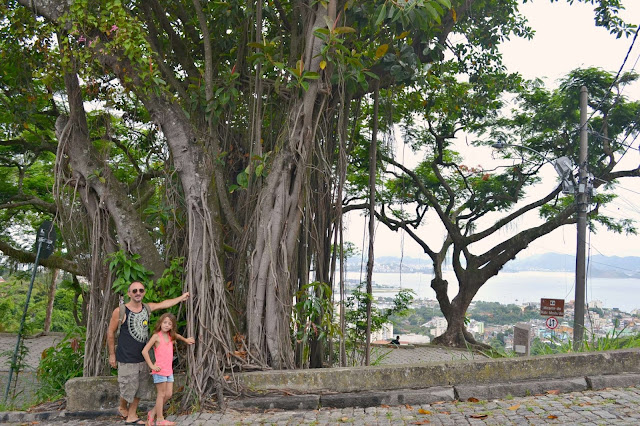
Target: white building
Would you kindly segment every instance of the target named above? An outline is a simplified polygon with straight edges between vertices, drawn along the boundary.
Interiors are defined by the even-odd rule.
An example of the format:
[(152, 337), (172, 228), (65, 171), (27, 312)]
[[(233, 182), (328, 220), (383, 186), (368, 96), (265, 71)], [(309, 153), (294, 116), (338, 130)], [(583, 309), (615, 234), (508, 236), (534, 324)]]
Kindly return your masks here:
[(395, 338), (393, 331), (393, 325), (391, 322), (383, 323), (381, 330), (372, 333), (371, 337), (371, 341), (378, 341), (385, 340), (389, 341)]
[(430, 334), (434, 336), (438, 336), (442, 334), (446, 331), (447, 327), (447, 320), (443, 317), (436, 317), (425, 323), (420, 326), (427, 328), (429, 330)]

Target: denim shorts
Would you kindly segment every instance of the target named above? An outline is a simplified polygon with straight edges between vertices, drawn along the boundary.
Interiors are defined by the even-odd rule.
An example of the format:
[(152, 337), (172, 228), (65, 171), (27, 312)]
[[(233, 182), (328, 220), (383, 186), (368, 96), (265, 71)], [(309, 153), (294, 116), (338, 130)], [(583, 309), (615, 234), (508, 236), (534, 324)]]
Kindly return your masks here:
[(156, 374), (152, 374), (154, 384), (165, 383), (163, 382), (173, 383), (174, 381), (174, 375), (172, 374), (169, 376), (163, 376)]

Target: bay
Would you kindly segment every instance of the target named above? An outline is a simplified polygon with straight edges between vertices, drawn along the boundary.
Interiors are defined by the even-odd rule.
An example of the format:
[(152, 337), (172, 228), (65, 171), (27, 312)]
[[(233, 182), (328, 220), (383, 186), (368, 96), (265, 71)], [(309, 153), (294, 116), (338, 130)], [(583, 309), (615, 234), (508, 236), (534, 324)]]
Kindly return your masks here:
[[(575, 275), (570, 272), (555, 272), (527, 271), (525, 272), (501, 272), (496, 276), (491, 278), (479, 291), (473, 300), (480, 301), (498, 302), (504, 304), (523, 304), (529, 302), (539, 303), (541, 298), (550, 298), (563, 299), (567, 302), (574, 300), (575, 288)], [(586, 287), (587, 303), (592, 306), (594, 301), (601, 301), (604, 308), (618, 308), (625, 313), (640, 308), (640, 279), (627, 278), (623, 279), (613, 278), (592, 278), (588, 277)], [(432, 275), (428, 273), (378, 273), (373, 273), (373, 280), (375, 284), (397, 288), (412, 289), (416, 294), (415, 298), (435, 299), (435, 293), (430, 286)], [(453, 271), (445, 271), (444, 278), (450, 283), (448, 292), (450, 299), (458, 293), (458, 284)], [(354, 271), (347, 272), (346, 276), (349, 281), (364, 281), (366, 276)], [(374, 296), (393, 296), (397, 291), (374, 291)]]

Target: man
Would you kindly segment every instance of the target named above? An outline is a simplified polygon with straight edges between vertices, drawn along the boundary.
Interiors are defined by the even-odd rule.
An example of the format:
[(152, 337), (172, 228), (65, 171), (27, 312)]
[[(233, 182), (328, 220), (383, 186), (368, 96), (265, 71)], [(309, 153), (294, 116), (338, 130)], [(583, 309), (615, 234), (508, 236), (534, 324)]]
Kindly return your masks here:
[[(114, 310), (108, 326), (107, 341), (109, 353), (109, 362), (112, 367), (118, 369), (118, 379), (120, 394), (120, 405), (118, 410), (125, 419), (125, 424), (146, 424), (137, 415), (137, 409), (141, 396), (147, 393), (149, 378), (149, 370), (142, 354), (142, 350), (149, 338), (149, 313), (156, 310), (169, 308), (185, 300), (189, 297), (188, 291), (177, 298), (165, 300), (159, 303), (142, 304), (145, 291), (144, 285), (137, 281), (130, 284), (128, 290), (129, 302), (124, 305), (125, 313), (121, 321), (120, 306)], [(118, 339), (117, 352), (115, 348), (115, 334), (119, 326), (120, 328)]]

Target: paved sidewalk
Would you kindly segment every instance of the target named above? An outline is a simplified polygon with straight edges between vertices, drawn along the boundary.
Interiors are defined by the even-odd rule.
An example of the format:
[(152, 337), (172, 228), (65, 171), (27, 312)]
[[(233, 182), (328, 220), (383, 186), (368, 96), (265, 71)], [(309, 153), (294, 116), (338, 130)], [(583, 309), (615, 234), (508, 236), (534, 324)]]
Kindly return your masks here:
[[(309, 411), (288, 411), (242, 412), (229, 410), (224, 413), (201, 412), (186, 416), (168, 416), (169, 420), (176, 421), (178, 425), (333, 425), (343, 424), (364, 425), (406, 425), (419, 424), (442, 425), (528, 425), (551, 424), (594, 425), (640, 425), (640, 387), (578, 392), (557, 395), (552, 393), (527, 397), (495, 400), (436, 403), (417, 406), (382, 406), (366, 408), (325, 409)], [(87, 419), (63, 417), (38, 422), (39, 425), (99, 425), (124, 424), (120, 418), (113, 416)]]
[[(38, 367), (43, 351), (55, 345), (64, 339), (65, 333), (52, 332), (46, 335), (39, 335), (36, 337), (31, 337), (23, 338), (24, 344), (29, 349), (25, 361), (28, 370), (34, 370)], [(17, 341), (17, 334), (7, 333), (0, 333), (0, 353), (6, 352), (6, 355), (0, 355), (0, 371), (9, 371), (9, 364), (13, 355)]]

